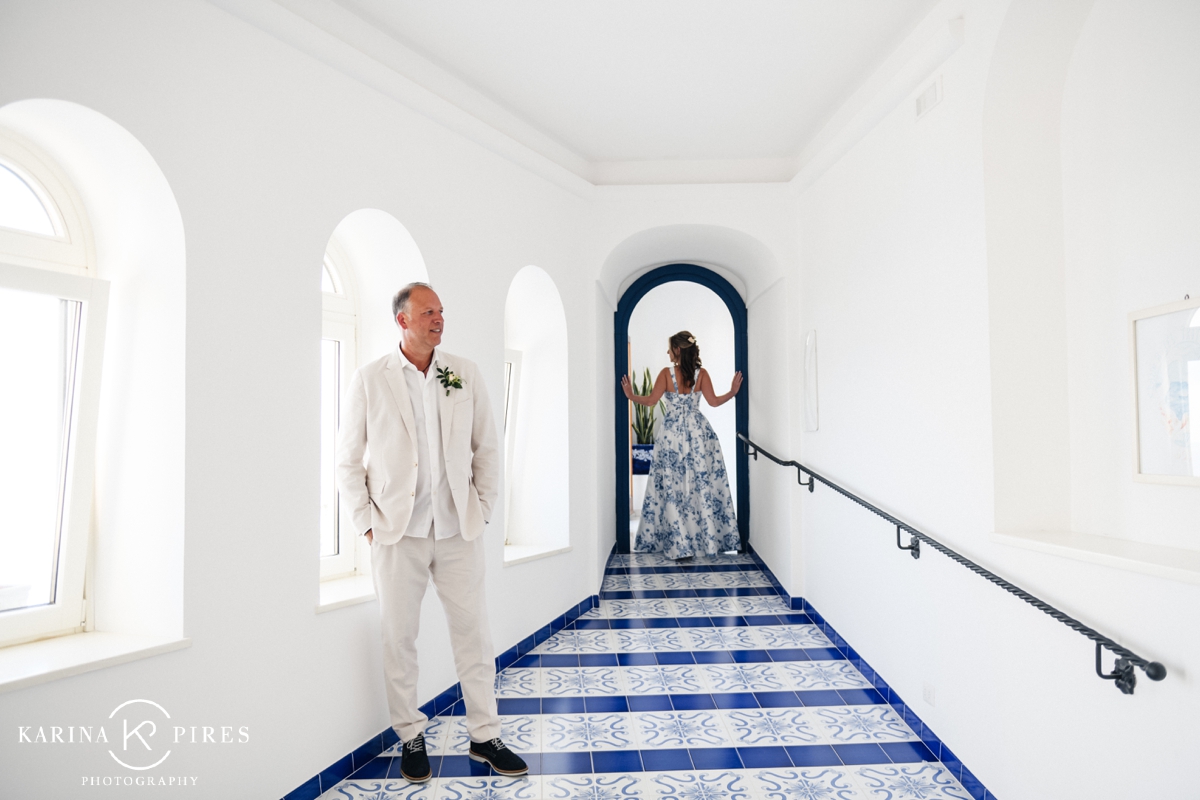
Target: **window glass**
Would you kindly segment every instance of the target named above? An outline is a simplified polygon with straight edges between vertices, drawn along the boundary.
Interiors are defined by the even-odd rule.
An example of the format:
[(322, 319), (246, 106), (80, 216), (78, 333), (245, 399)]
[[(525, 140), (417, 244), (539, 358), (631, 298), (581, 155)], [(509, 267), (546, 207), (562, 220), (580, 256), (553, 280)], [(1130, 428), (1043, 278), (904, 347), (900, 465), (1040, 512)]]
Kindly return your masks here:
[(322, 269), (322, 291), (333, 294), (339, 293), (335, 284), (329, 264), (325, 262)]
[(322, 338), (321, 349), (321, 504), (320, 531), (322, 556), (333, 556), (339, 554), (338, 517), (338, 495), (336, 483), (336, 450), (339, 419), (341, 341)]
[(513, 364), (513, 361), (504, 361), (504, 407), (503, 426), (502, 431), (506, 431), (508, 426), (511, 400), (511, 391)]
[(49, 213), (33, 189), (16, 173), (0, 162), (0, 226), (12, 229), (50, 236), (56, 235), (53, 221)]
[(67, 450), (77, 356), (81, 303), (0, 287), (0, 355), (0, 490), (0, 612), (54, 602)]

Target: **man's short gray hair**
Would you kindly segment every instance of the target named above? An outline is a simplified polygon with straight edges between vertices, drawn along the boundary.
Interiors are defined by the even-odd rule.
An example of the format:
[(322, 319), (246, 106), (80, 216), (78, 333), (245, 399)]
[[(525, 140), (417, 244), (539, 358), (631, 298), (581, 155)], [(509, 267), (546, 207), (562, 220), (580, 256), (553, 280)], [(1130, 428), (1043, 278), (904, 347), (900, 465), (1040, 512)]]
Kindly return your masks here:
[(429, 284), (422, 282), (413, 282), (406, 285), (399, 290), (394, 297), (392, 303), (393, 317), (394, 321), (402, 311), (407, 312), (410, 298), (413, 291), (417, 288), (421, 287), (433, 290)]

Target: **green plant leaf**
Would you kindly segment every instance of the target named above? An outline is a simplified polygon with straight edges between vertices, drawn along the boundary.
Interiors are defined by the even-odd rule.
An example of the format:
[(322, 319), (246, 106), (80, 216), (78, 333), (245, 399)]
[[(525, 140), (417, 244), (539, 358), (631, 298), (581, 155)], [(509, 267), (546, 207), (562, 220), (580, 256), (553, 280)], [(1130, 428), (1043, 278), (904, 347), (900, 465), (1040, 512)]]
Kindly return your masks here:
[[(651, 407), (635, 404), (634, 409), (634, 419), (631, 423), (636, 443), (641, 444), (654, 444), (654, 421), (655, 407)], [(634, 395), (647, 396), (654, 390), (649, 368), (645, 368), (640, 385), (636, 377), (631, 382)]]

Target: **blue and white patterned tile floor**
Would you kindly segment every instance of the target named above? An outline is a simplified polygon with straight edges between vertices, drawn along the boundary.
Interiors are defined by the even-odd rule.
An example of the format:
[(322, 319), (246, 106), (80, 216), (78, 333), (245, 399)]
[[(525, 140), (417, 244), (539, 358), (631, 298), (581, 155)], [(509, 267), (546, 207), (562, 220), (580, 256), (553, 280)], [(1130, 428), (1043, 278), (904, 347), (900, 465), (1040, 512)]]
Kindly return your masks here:
[(858, 800), (972, 800), (972, 796), (896, 711), (807, 614), (795, 613), (751, 556), (716, 556), (680, 566), (654, 555), (611, 556), (598, 605), (497, 675), (497, 692), (505, 742), (529, 762), (530, 776), (506, 779), (470, 759), (461, 701), (430, 721), (425, 733), (435, 777), (425, 784), (410, 784), (400, 777), (398, 744), (391, 747), (320, 796), (322, 800)]

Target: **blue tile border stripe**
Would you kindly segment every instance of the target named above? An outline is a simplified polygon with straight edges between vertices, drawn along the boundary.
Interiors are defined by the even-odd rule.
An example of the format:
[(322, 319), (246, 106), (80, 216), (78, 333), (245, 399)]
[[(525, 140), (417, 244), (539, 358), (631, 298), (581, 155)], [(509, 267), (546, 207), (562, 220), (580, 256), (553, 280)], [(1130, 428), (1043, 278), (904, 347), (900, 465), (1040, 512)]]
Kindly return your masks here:
[(577, 630), (596, 629), (667, 628), (702, 627), (736, 627), (778, 625), (816, 624), (813, 619), (802, 613), (771, 614), (724, 616), (653, 617), (641, 618), (621, 618), (589, 617), (577, 620), (567, 628)]
[(633, 566), (609, 567), (605, 569), (604, 575), (664, 574), (666, 573), (715, 572), (760, 571), (761, 567), (755, 561), (742, 564), (728, 564), (720, 565), (696, 564), (669, 566)]
[[(532, 715), (646, 712), (677, 710), (810, 707), (887, 704), (884, 696), (874, 689), (828, 689), (824, 690), (791, 690), (723, 693), (616, 695), (587, 696), (498, 698), (498, 710), (501, 715)], [(450, 716), (465, 716), (465, 706), (460, 701), (446, 713)]]
[(773, 587), (730, 587), (726, 588), (676, 589), (657, 590), (653, 589), (641, 590), (613, 590), (600, 592), (599, 598), (603, 600), (641, 599), (691, 598), (706, 597), (763, 596), (779, 596), (779, 591)]
[(720, 650), (583, 653), (532, 653), (519, 658), (511, 665), (517, 668), (611, 666), (629, 666), (733, 663), (750, 663), (843, 660), (845, 656), (835, 647), (809, 647), (805, 648), (788, 648)]

